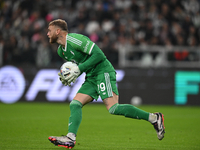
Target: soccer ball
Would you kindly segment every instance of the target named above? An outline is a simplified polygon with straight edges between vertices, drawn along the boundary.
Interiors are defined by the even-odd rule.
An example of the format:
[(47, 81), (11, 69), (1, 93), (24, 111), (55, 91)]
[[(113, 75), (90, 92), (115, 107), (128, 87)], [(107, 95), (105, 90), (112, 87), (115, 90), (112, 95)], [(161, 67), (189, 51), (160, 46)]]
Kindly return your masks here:
[(70, 75), (71, 72), (71, 68), (75, 66), (77, 66), (77, 64), (73, 62), (69, 61), (66, 62), (61, 66), (60, 71), (61, 75), (65, 78), (69, 75)]

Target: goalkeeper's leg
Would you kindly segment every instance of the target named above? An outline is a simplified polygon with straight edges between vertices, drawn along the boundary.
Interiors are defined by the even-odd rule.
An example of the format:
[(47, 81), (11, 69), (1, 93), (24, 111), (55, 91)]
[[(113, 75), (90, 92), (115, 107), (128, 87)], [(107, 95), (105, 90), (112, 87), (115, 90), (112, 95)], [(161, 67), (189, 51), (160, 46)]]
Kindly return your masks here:
[[(116, 95), (113, 91), (113, 97), (110, 97), (103, 100), (103, 101), (106, 106), (106, 107), (110, 114), (118, 115), (122, 115), (126, 117), (137, 119), (141, 119), (149, 121), (149, 119), (150, 113), (149, 113), (138, 108), (132, 105), (128, 104), (118, 104), (118, 95)], [(156, 115), (154, 115), (155, 117), (153, 118), (155, 121), (156, 117)], [(150, 120), (151, 122), (151, 117)]]
[(58, 147), (63, 147), (71, 149), (75, 146), (76, 142), (76, 135), (80, 124), (82, 119), (82, 103), (76, 100), (72, 100), (72, 102), (70, 104), (70, 109), (71, 113), (69, 119), (68, 130), (68, 134), (65, 136), (50, 136), (48, 139), (55, 145), (60, 146)]
[(68, 134), (65, 136), (50, 136), (48, 139), (55, 145), (60, 146), (58, 147), (63, 147), (71, 149), (75, 146), (76, 142), (76, 135), (79, 127), (82, 120), (82, 106), (86, 104), (91, 101), (92, 101), (92, 99), (89, 95), (78, 93), (75, 97), (76, 100), (72, 100), (72, 102), (70, 104), (70, 114), (68, 128)]
[(118, 96), (114, 93), (113, 92), (113, 97), (111, 97), (104, 99), (104, 103), (105, 103), (107, 108), (109, 111), (109, 113), (116, 115), (121, 115), (130, 118), (137, 119), (141, 119), (151, 122), (154, 127), (157, 133), (157, 136), (159, 140), (163, 140), (162, 139), (164, 136), (165, 131), (164, 128), (164, 118), (162, 114), (160, 113), (150, 113), (140, 109), (132, 105), (128, 104), (118, 104)]

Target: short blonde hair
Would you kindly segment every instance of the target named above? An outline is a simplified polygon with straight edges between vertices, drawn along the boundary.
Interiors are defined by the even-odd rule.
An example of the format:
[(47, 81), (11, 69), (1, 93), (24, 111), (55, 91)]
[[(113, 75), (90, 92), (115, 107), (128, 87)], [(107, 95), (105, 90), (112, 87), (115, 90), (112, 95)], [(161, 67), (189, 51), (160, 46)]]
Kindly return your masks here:
[(60, 30), (63, 30), (67, 32), (68, 32), (68, 26), (65, 20), (59, 19), (58, 19), (51, 21), (49, 24), (49, 26), (58, 26), (58, 27), (62, 29)]

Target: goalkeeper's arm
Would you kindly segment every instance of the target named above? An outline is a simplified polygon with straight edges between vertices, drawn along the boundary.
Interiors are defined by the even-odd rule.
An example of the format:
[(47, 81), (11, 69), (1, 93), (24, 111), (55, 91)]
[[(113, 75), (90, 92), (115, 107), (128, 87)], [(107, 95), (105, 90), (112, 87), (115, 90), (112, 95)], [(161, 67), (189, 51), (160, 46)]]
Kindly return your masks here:
[(106, 57), (102, 51), (98, 48), (93, 48), (89, 58), (83, 63), (78, 66), (81, 72), (81, 73), (86, 71), (87, 70), (89, 69), (87, 68), (91, 68), (93, 67), (100, 62), (106, 59)]
[(93, 48), (89, 58), (83, 63), (76, 67), (72, 67), (70, 72), (70, 76), (69, 74), (65, 79), (68, 83), (75, 82), (79, 75), (83, 72), (84, 72), (90, 68), (94, 67), (96, 65), (100, 62), (106, 59), (106, 57), (102, 51), (96, 46), (96, 48)]

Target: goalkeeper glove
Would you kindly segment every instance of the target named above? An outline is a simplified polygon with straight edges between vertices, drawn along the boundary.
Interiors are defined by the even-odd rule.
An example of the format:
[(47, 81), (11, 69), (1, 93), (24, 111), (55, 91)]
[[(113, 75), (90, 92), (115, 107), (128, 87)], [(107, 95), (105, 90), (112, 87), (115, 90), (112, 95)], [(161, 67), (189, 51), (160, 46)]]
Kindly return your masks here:
[(59, 78), (63, 85), (67, 86), (67, 85), (71, 86), (71, 84), (66, 81), (68, 80), (64, 80), (66, 79), (60, 74), (62, 73), (58, 72)]
[(74, 66), (73, 68), (72, 66), (70, 73), (65, 79), (65, 81), (66, 79), (68, 83), (69, 83), (73, 82), (73, 84), (81, 73), (79, 67), (78, 66)]

